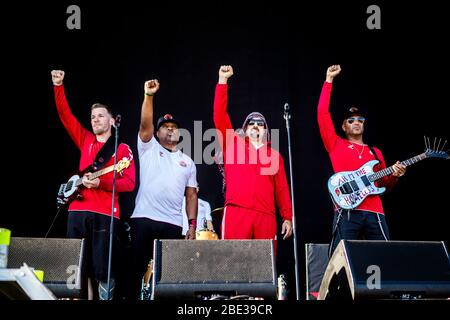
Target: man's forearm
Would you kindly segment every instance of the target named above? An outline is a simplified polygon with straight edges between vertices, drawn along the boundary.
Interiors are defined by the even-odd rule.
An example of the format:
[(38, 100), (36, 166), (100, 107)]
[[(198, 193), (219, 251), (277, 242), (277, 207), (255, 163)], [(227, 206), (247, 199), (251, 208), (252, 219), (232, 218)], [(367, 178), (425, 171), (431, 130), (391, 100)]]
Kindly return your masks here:
[(192, 195), (186, 198), (186, 211), (188, 219), (188, 220), (193, 219), (197, 220), (198, 204), (198, 198), (196, 194), (194, 195)]

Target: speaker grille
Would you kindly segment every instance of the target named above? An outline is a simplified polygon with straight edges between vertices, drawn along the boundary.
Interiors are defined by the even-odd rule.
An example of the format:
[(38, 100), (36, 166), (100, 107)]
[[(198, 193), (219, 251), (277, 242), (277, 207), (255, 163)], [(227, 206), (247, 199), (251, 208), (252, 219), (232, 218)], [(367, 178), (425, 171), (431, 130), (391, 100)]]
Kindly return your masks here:
[(83, 298), (87, 295), (86, 284), (86, 279), (84, 257), (84, 248), (85, 244), (84, 239), (34, 238), (30, 238), (12, 237), (9, 250), (8, 263), (8, 268), (20, 268), (25, 263), (32, 268), (44, 271), (44, 284), (58, 297), (79, 298)]
[(81, 239), (35, 238), (15, 238), (13, 237), (10, 244), (8, 264), (8, 268), (20, 268), (25, 263), (30, 267), (44, 271), (44, 276), (45, 282), (65, 282), (70, 275), (70, 271), (69, 266), (79, 266), (80, 263)]
[(159, 281), (165, 283), (208, 283), (241, 282), (255, 283), (262, 282), (273, 282), (273, 257), (272, 242), (265, 240), (208, 240), (196, 241), (174, 240), (166, 240), (161, 243), (161, 251), (155, 250), (158, 255), (161, 262), (159, 266)]

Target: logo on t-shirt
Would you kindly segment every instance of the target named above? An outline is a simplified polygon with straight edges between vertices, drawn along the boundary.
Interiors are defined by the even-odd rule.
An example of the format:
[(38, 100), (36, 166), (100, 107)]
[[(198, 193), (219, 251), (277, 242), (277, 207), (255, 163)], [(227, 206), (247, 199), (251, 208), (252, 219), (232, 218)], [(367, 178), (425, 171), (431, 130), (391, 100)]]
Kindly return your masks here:
[(182, 160), (178, 163), (183, 167), (187, 167), (187, 164)]
[(164, 157), (164, 154), (161, 150), (159, 153), (161, 157)]

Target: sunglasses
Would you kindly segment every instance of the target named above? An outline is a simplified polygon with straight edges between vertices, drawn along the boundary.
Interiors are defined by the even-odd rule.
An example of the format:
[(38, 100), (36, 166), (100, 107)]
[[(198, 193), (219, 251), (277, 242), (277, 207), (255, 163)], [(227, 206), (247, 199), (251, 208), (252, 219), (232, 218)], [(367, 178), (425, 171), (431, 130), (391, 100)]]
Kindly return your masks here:
[(249, 126), (257, 125), (258, 126), (265, 126), (265, 125), (264, 121), (260, 120), (250, 120), (248, 123)]
[(348, 118), (347, 121), (350, 125), (351, 124), (355, 121), (357, 121), (361, 123), (364, 123), (365, 122), (365, 118), (363, 117), (350, 117), (352, 118)]

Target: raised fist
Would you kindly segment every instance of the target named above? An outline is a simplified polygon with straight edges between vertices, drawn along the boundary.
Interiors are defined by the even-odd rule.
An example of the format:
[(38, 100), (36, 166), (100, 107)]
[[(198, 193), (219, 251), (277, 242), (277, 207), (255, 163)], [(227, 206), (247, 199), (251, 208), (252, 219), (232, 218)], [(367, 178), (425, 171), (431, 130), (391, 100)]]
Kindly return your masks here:
[(153, 95), (159, 90), (160, 85), (157, 79), (153, 79), (145, 82), (144, 87), (145, 94), (148, 95), (152, 96)]
[(222, 65), (219, 70), (219, 77), (222, 78), (228, 79), (229, 78), (233, 75), (233, 70), (232, 66), (228, 65)]
[(337, 76), (340, 73), (341, 69), (340, 65), (331, 65), (327, 70), (326, 77), (328, 82), (332, 82), (332, 81), (336, 75)]
[(51, 73), (52, 77), (52, 81), (55, 86), (59, 86), (62, 85), (65, 73), (64, 71), (60, 70), (52, 70)]

